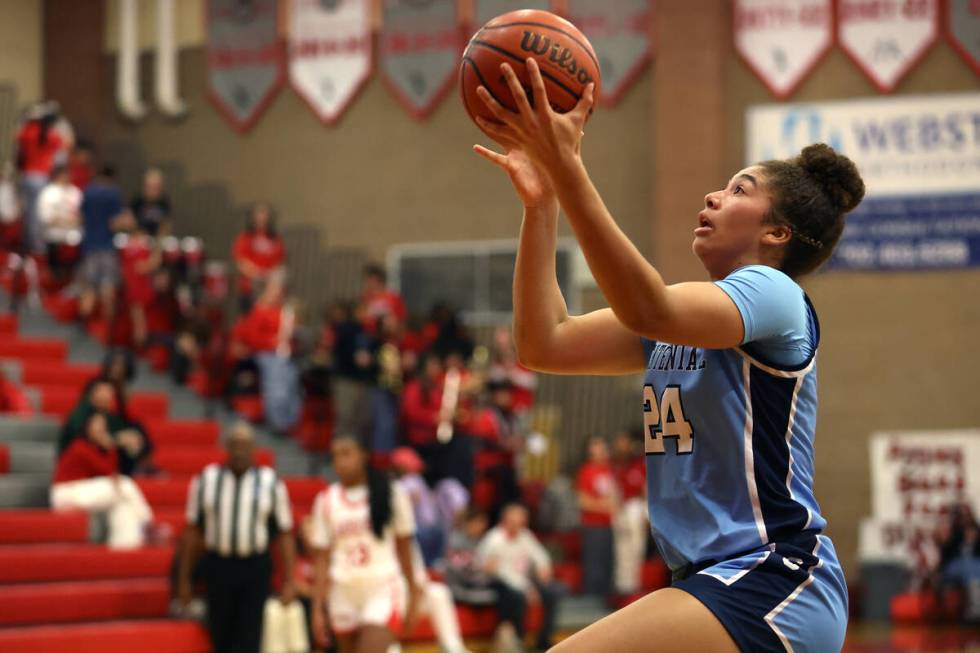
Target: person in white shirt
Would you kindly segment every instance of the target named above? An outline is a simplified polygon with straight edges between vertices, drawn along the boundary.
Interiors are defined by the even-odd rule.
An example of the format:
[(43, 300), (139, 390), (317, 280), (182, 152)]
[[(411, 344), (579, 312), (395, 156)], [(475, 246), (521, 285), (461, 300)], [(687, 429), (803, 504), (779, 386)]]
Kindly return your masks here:
[(49, 265), (56, 278), (64, 279), (70, 270), (70, 263), (64, 259), (62, 249), (63, 245), (78, 245), (81, 240), (81, 223), (80, 210), (82, 199), (82, 191), (71, 183), (69, 172), (66, 166), (56, 166), (52, 171), (50, 181), (43, 189), (38, 197), (36, 211), (42, 232), (42, 236), (47, 248)]
[(554, 581), (550, 556), (531, 531), (527, 528), (528, 516), (526, 508), (519, 504), (510, 504), (503, 509), (499, 524), (486, 533), (477, 550), (477, 563), (495, 579), (493, 586), (497, 593), (497, 611), (502, 624), (512, 627), (517, 637), (523, 640), (525, 632), (524, 618), (527, 606), (540, 603), (543, 611), (542, 624), (537, 636), (536, 646), (537, 650), (546, 650), (550, 648), (561, 589)]
[(368, 464), (368, 452), (354, 436), (340, 434), (334, 438), (331, 451), (338, 481), (316, 496), (312, 516), (311, 543), (316, 551), (311, 626), (318, 644), (325, 646), (328, 640), (327, 627), (329, 623), (341, 653), (384, 653), (395, 640), (397, 634), (412, 632), (417, 618), (422, 591), (413, 569), (414, 517), (409, 499), (401, 488)]

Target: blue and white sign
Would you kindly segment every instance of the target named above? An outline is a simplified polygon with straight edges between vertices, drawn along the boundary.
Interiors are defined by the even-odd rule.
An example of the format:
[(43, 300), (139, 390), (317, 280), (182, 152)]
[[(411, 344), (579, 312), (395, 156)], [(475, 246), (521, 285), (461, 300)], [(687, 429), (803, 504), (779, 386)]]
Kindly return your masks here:
[(867, 198), (848, 218), (843, 238), (828, 266), (841, 269), (899, 270), (980, 266), (980, 93), (896, 97), (823, 103), (763, 105), (750, 108), (747, 114), (747, 161), (752, 162), (793, 157), (809, 143), (825, 142), (856, 162), (867, 185)]

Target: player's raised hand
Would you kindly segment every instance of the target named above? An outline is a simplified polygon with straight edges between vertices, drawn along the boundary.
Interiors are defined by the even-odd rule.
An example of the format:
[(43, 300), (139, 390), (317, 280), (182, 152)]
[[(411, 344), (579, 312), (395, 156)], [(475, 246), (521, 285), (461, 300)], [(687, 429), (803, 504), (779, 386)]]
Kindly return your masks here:
[(543, 208), (557, 207), (557, 198), (548, 175), (532, 162), (525, 152), (518, 148), (508, 148), (505, 154), (498, 153), (481, 145), (474, 145), (474, 151), (483, 157), (504, 170), (508, 175), (518, 195), (526, 208), (530, 209)]
[(594, 84), (589, 84), (574, 109), (566, 113), (557, 113), (550, 106), (543, 78), (537, 63), (533, 58), (527, 58), (526, 64), (531, 83), (533, 102), (529, 98), (512, 67), (508, 63), (501, 64), (501, 71), (515, 100), (518, 109), (516, 113), (506, 109), (482, 86), (476, 91), (501, 125), (491, 125), (492, 133), (482, 122), (480, 126), (493, 138), (506, 146), (519, 147), (534, 161), (548, 171), (557, 170), (562, 166), (573, 164), (580, 154), (583, 129), (592, 108), (594, 96)]

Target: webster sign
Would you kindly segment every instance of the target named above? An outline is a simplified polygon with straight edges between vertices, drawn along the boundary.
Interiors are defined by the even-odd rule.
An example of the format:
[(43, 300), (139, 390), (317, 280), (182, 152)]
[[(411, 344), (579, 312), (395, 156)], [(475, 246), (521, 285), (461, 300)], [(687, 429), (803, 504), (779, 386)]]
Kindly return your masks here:
[(747, 162), (794, 156), (807, 144), (824, 141), (856, 161), (868, 188), (867, 198), (849, 218), (842, 241), (830, 267), (858, 269), (896, 269), (951, 268), (980, 265), (980, 93), (965, 93), (959, 94), (896, 97), (822, 103), (765, 105), (750, 108), (747, 115)]

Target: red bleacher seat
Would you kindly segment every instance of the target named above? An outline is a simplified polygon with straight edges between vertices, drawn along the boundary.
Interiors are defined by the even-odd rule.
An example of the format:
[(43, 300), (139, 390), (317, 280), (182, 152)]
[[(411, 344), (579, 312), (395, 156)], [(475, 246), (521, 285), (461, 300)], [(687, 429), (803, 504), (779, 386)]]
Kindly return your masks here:
[(85, 383), (99, 374), (101, 368), (97, 365), (67, 364), (62, 361), (36, 360), (30, 360), (23, 363), (21, 379), (23, 384), (28, 385), (51, 386), (70, 386), (77, 392)]
[[(43, 413), (63, 418), (67, 417), (78, 403), (81, 391), (81, 386), (74, 387), (61, 385), (45, 385), (39, 386), (41, 393), (41, 409)], [(132, 417), (140, 420), (165, 418), (169, 411), (169, 399), (166, 394), (154, 392), (133, 392), (127, 399), (127, 410)]]
[[(199, 473), (206, 466), (213, 463), (220, 463), (226, 461), (226, 452), (219, 448), (169, 446), (155, 451), (153, 457), (154, 462), (160, 469), (173, 475), (181, 475), (185, 476)], [(271, 450), (260, 448), (256, 450), (256, 459), (259, 464), (273, 466), (275, 462), (274, 454)]]
[[(169, 478), (138, 478), (136, 481), (149, 504), (156, 510), (182, 509), (186, 505), (187, 493), (190, 481), (190, 476)], [(326, 483), (321, 479), (313, 477), (293, 477), (284, 479), (289, 495), (290, 501), (294, 508), (307, 512), (311, 509), (314, 498), (319, 491), (326, 487)]]
[(0, 343), (0, 358), (14, 358), (24, 360), (44, 359), (49, 360), (64, 360), (67, 355), (67, 344), (61, 340), (36, 338), (32, 339), (10, 338), (1, 338)]
[(0, 547), (0, 584), (36, 582), (77, 581), (167, 576), (173, 556), (173, 550), (169, 547), (148, 547), (134, 550), (118, 551), (94, 544), (49, 544), (45, 545), (24, 545)]
[(213, 447), (217, 445), (220, 437), (220, 427), (216, 422), (209, 420), (170, 420), (157, 418), (143, 421), (143, 425), (156, 446), (196, 446)]
[(136, 478), (136, 482), (147, 501), (154, 510), (165, 509), (179, 509), (186, 505), (188, 487), (190, 483), (190, 476), (175, 478)]
[(0, 474), (5, 474), (9, 473), (10, 469), (10, 452), (8, 447), (4, 444), (0, 444)]
[[(487, 638), (492, 636), (497, 625), (497, 621), (495, 609), (491, 607), (476, 607), (460, 605), (456, 608), (462, 636), (466, 638)], [(406, 640), (414, 642), (435, 640), (435, 632), (429, 618), (422, 618), (415, 629)], [(540, 628), (542, 613), (540, 606), (532, 606), (527, 613), (526, 627), (530, 630), (535, 631)]]
[(57, 542), (87, 542), (89, 537), (89, 516), (84, 512), (69, 512), (57, 513), (42, 509), (34, 510), (0, 510), (0, 544), (48, 543)]
[(132, 621), (53, 626), (27, 627), (0, 629), (0, 649), (6, 653), (63, 653), (67, 650), (76, 653), (210, 653), (211, 647), (209, 638), (203, 626), (195, 622), (166, 620), (152, 621)]
[(17, 333), (18, 329), (18, 322), (16, 314), (11, 314), (0, 314), (0, 333), (7, 335), (13, 335)]
[(59, 322), (65, 323), (74, 321), (78, 316), (78, 299), (75, 297), (68, 297), (61, 294), (52, 294), (44, 297), (42, 302), (46, 310)]
[(72, 582), (0, 586), (0, 625), (4, 626), (131, 618), (164, 617), (167, 613), (170, 596), (169, 580), (165, 578)]
[(127, 408), (131, 415), (141, 420), (150, 419), (165, 419), (169, 413), (169, 398), (165, 393), (159, 392), (137, 392), (131, 394), (127, 399)]

